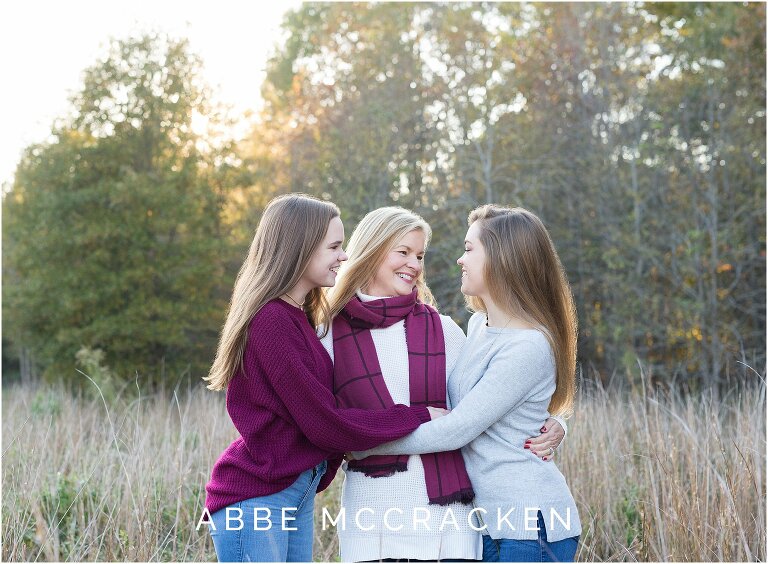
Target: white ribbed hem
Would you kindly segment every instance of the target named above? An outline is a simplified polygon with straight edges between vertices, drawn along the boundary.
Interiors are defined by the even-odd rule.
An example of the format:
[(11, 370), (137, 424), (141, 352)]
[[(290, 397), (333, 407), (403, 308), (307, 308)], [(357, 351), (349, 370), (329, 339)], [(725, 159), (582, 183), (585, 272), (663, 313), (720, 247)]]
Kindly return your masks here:
[(358, 562), (390, 558), (399, 559), (406, 558), (420, 560), (462, 559), (481, 560), (483, 552), (482, 536), (478, 533), (464, 534), (426, 535), (412, 535), (392, 533), (382, 534), (373, 532), (365, 535), (349, 534), (339, 531), (340, 551), (341, 560), (345, 562)]

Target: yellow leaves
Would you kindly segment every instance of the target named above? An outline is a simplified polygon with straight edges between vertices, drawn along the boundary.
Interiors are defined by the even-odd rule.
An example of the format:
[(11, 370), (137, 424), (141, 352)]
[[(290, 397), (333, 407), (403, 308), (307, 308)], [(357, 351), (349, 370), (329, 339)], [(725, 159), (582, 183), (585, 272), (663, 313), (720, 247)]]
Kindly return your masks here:
[(697, 341), (701, 342), (703, 339), (703, 335), (702, 335), (700, 327), (696, 326), (689, 331), (689, 336)]
[(593, 305), (593, 309), (590, 316), (593, 323), (597, 325), (600, 323), (602, 315), (601, 311), (601, 307), (602, 307), (600, 302), (595, 302)]
[(721, 263), (716, 267), (716, 271), (719, 275), (719, 273), (727, 272), (731, 272), (734, 270), (733, 266), (729, 263)]
[(671, 331), (669, 335), (675, 339), (684, 339), (690, 341), (694, 340), (698, 342), (703, 341), (703, 334), (700, 326), (697, 325), (689, 330), (682, 329), (676, 329)]
[(297, 72), (294, 76), (291, 83), (291, 93), (296, 97), (300, 97), (303, 91), (302, 86), (303, 80), (304, 78), (303, 73)]

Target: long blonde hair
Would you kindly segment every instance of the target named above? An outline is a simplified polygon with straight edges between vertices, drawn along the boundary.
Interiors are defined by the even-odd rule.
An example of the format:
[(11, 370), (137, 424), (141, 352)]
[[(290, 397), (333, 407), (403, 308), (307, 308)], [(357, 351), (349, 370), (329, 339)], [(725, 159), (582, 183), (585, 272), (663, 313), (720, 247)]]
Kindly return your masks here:
[[(250, 321), (266, 303), (286, 293), (298, 283), (309, 264), (314, 251), (325, 237), (331, 220), (340, 215), (337, 205), (302, 194), (288, 194), (276, 198), (269, 202), (260, 220), (247, 257), (240, 270), (235, 283), (228, 314), (221, 334), (215, 359), (206, 379), (210, 390), (224, 390), (237, 372), (242, 368)], [(328, 303), (321, 288), (313, 288), (305, 299), (305, 309), (309, 322), (315, 327), (321, 323), (327, 325), (329, 318)]]
[[(346, 250), (349, 260), (341, 266), (338, 283), (329, 291), (330, 310), (331, 318), (335, 317), (355, 295), (357, 290), (363, 288), (372, 281), (387, 255), (408, 232), (421, 229), (425, 236), (425, 250), (431, 237), (431, 229), (428, 223), (419, 215), (400, 207), (382, 207), (368, 213), (359, 223), (352, 234)], [(434, 306), (434, 298), (425, 281), (425, 272), (423, 268), (415, 282), (420, 302)]]
[[(577, 317), (572, 295), (563, 267), (549, 235), (541, 220), (533, 213), (522, 208), (512, 208), (489, 204), (477, 208), (470, 213), (468, 220), (469, 225), (479, 221), (479, 238), (486, 254), (484, 276), (489, 293), (494, 302), (508, 314), (521, 317), (543, 330), (553, 350), (556, 368), (556, 388), (549, 405), (550, 413), (569, 414), (572, 410), (576, 389), (576, 363)], [(488, 312), (481, 297), (466, 296), (467, 305), (474, 311)]]

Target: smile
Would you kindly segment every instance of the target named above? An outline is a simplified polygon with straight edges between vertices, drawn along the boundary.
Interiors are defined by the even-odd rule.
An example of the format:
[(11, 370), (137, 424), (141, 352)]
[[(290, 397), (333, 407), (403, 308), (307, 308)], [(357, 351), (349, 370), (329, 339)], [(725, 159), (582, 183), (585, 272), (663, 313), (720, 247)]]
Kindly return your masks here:
[(412, 275), (404, 273), (396, 273), (397, 276), (402, 279), (408, 282), (412, 282), (414, 278)]

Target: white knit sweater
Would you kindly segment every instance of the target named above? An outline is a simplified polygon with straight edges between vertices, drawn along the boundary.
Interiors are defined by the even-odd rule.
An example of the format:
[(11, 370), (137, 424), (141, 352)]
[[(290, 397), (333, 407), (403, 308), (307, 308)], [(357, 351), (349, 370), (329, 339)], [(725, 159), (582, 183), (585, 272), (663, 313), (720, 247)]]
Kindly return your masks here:
[[(468, 520), (472, 506), (456, 503), (447, 506), (429, 505), (422, 462), (419, 455), (409, 456), (407, 471), (380, 478), (367, 477), (362, 472), (348, 472), (346, 462), (342, 465), (345, 475), (342, 493), (342, 506), (346, 511), (345, 527), (337, 526), (340, 543), (341, 560), (345, 562), (405, 558), (424, 560), (451, 559), (482, 559), (482, 536), (470, 528)], [(394, 403), (410, 405), (408, 353), (404, 327), (404, 322), (400, 321), (392, 326), (371, 331), (384, 379)], [(456, 363), (465, 340), (464, 332), (450, 317), (441, 316), (445, 340), (446, 366), (448, 375)], [(332, 331), (321, 340), (333, 359)], [(419, 517), (426, 517), (426, 523), (414, 523), (414, 509)], [(366, 301), (378, 299), (358, 292), (359, 299)], [(391, 508), (385, 524), (385, 514)]]

